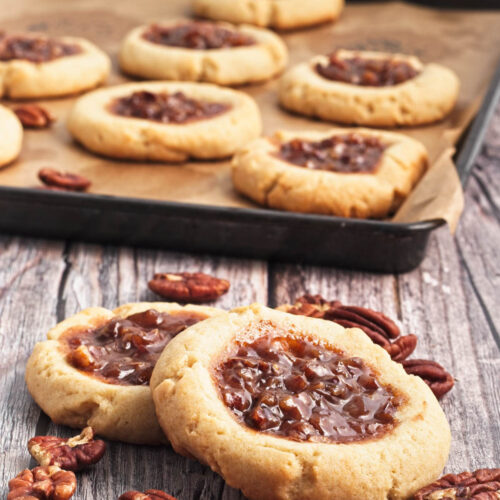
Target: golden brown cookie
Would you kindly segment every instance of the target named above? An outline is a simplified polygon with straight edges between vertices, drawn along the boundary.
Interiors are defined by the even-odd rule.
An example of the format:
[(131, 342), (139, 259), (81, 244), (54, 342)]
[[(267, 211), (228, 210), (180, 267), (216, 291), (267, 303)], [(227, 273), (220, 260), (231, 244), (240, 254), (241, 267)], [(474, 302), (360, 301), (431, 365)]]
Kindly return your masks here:
[(181, 306), (175, 303), (136, 303), (123, 305), (112, 311), (99, 307), (86, 309), (60, 323), (48, 332), (48, 340), (37, 343), (27, 363), (26, 380), (29, 391), (42, 410), (56, 423), (78, 428), (91, 426), (97, 434), (110, 439), (141, 444), (158, 444), (166, 441), (157, 421), (148, 383), (154, 365), (165, 345), (174, 336), (188, 326), (221, 312), (214, 308), (191, 305)]
[(21, 123), (17, 116), (9, 109), (1, 105), (0, 106), (0, 168), (10, 163), (17, 158), (21, 150), (23, 134), (23, 128)]
[(11, 98), (31, 98), (54, 97), (77, 93), (90, 89), (99, 85), (107, 79), (110, 69), (110, 61), (108, 56), (93, 44), (85, 39), (73, 37), (60, 37), (54, 38), (39, 34), (25, 33), (21, 34), (3, 34), (0, 38), (0, 96)]
[(298, 212), (362, 218), (383, 217), (395, 211), (421, 177), (427, 167), (427, 151), (421, 143), (402, 134), (368, 129), (352, 129), (338, 128), (323, 132), (300, 132), (282, 131), (269, 138), (259, 138), (238, 151), (233, 160), (232, 180), (236, 190), (260, 204), (268, 207)]
[(417, 57), (379, 52), (338, 50), (330, 56), (317, 56), (288, 70), (281, 79), (279, 93), (281, 103), (286, 109), (302, 114), (340, 123), (373, 126), (410, 126), (431, 123), (441, 119), (451, 112), (457, 100), (459, 89), (459, 80), (453, 71), (439, 64), (423, 64)]
[(125, 84), (98, 90), (79, 98), (70, 113), (67, 125), (73, 137), (91, 151), (112, 157), (129, 159), (174, 162), (183, 162), (189, 158), (208, 159), (228, 157), (249, 141), (259, 136), (261, 131), (261, 121), (259, 109), (253, 99), (243, 92), (202, 83), (172, 82), (144, 82)]
[(256, 305), (233, 310), (191, 327), (171, 341), (157, 363), (151, 379), (151, 387), (159, 421), (174, 449), (179, 453), (196, 458), (223, 476), (229, 485), (240, 489), (247, 498), (255, 500), (301, 500), (406, 499), (419, 488), (438, 477), (446, 462), (450, 444), (450, 430), (443, 412), (432, 392), (421, 379), (406, 374), (401, 365), (392, 361), (386, 351), (376, 345), (359, 329), (346, 329), (330, 321), (293, 315)]
[(232, 22), (237, 24), (246, 23), (264, 27), (267, 26), (279, 29), (291, 29), (305, 27), (329, 21), (334, 21), (339, 17), (344, 5), (344, 0), (315, 0), (305, 4), (303, 0), (192, 0), (193, 10), (196, 15), (212, 19)]
[(226, 23), (204, 22), (188, 20), (169, 20), (157, 24), (140, 26), (129, 33), (123, 42), (120, 53), (120, 64), (123, 71), (132, 75), (154, 80), (173, 80), (210, 82), (222, 85), (235, 85), (263, 81), (273, 77), (284, 69), (288, 58), (286, 46), (278, 36), (269, 30), (247, 26), (236, 26)]

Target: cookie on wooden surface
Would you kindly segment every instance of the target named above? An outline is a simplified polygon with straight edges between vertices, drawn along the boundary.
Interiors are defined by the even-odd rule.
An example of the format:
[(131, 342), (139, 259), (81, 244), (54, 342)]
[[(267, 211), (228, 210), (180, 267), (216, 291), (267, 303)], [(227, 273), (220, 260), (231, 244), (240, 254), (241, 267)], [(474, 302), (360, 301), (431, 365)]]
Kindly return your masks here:
[(316, 56), (307, 62), (296, 65), (285, 73), (280, 82), (279, 96), (281, 104), (287, 109), (301, 114), (339, 123), (373, 126), (410, 126), (426, 124), (441, 120), (451, 112), (457, 100), (459, 91), (459, 80), (453, 71), (439, 64), (423, 64), (417, 57), (381, 52), (339, 50), (328, 56)]
[(346, 329), (332, 322), (284, 313), (255, 305), (234, 310), (192, 326), (171, 341), (156, 364), (151, 380), (151, 386), (160, 424), (177, 452), (198, 459), (223, 476), (230, 486), (240, 489), (251, 500), (299, 500), (312, 499), (349, 500), (370, 498), (370, 500), (405, 499), (421, 487), (439, 476), (447, 460), (450, 443), (450, 430), (442, 409), (431, 391), (421, 379), (406, 374), (401, 365), (392, 361), (386, 351), (376, 345), (359, 329)]
[(67, 124), (73, 137), (91, 151), (112, 157), (129, 159), (174, 162), (183, 162), (189, 158), (208, 159), (228, 157), (249, 141), (259, 136), (261, 131), (261, 121), (259, 109), (253, 99), (243, 92), (204, 83), (170, 82), (143, 82), (119, 85), (97, 90), (78, 99), (70, 113)]
[(339, 17), (344, 6), (344, 0), (316, 0), (306, 3), (302, 0), (193, 0), (193, 10), (196, 15), (208, 18), (236, 23), (246, 23), (264, 27), (267, 26), (279, 29), (289, 29), (300, 28), (335, 20)]
[(181, 306), (175, 303), (159, 303), (135, 303), (123, 305), (112, 311), (104, 308), (89, 308), (61, 322), (48, 332), (48, 340), (37, 343), (27, 363), (26, 380), (29, 391), (39, 406), (55, 423), (77, 428), (91, 426), (97, 434), (110, 439), (141, 444), (158, 444), (166, 441), (157, 421), (149, 385), (149, 379), (153, 368), (164, 347), (174, 336), (187, 327), (222, 311), (214, 308), (192, 305)]
[(325, 132), (300, 132), (282, 131), (269, 138), (259, 138), (238, 151), (233, 160), (232, 179), (236, 190), (260, 204), (268, 207), (298, 212), (361, 218), (381, 218), (395, 211), (424, 173), (427, 166), (427, 151), (421, 143), (402, 134), (369, 129), (336, 128)]
[(286, 46), (278, 36), (269, 30), (247, 26), (236, 26), (226, 23), (204, 22), (188, 20), (170, 20), (155, 24), (140, 26), (129, 33), (123, 42), (120, 53), (120, 65), (124, 72), (147, 79), (158, 80), (202, 81), (225, 85), (235, 85), (263, 81), (273, 77), (284, 69), (288, 58)]
[(0, 97), (15, 98), (32, 98), (55, 97), (78, 93), (95, 87), (103, 83), (108, 77), (111, 65), (109, 57), (92, 43), (82, 38), (70, 37), (49, 37), (39, 34), (24, 33), (20, 34), (1, 34), (0, 39)]

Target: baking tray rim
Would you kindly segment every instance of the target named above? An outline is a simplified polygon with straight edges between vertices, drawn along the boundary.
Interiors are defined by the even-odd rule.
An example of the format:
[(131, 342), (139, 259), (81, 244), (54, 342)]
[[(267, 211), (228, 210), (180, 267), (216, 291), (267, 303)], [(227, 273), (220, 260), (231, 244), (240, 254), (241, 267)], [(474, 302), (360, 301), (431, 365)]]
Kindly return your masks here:
[[(0, 186), (0, 196), (19, 199), (25, 198), (30, 202), (62, 207), (83, 203), (86, 209), (110, 209), (116, 212), (149, 211), (153, 210), (157, 213), (168, 210), (170, 215), (195, 213), (199, 216), (203, 215), (225, 219), (265, 219), (268, 223), (299, 222), (317, 223), (323, 225), (347, 226), (358, 229), (364, 228), (368, 231), (376, 230), (389, 233), (404, 233), (426, 231), (431, 231), (447, 223), (444, 219), (439, 218), (416, 222), (402, 223), (381, 220), (349, 218), (329, 215), (311, 214), (274, 210), (262, 207), (252, 208), (218, 206), (192, 203), (88, 193), (52, 191), (36, 188)], [(455, 165), (463, 187), (465, 187), (491, 117), (500, 98), (500, 64), (498, 64), (480, 107), (471, 124), (463, 133), (458, 143)], [(3, 217), (0, 212), (0, 222)]]

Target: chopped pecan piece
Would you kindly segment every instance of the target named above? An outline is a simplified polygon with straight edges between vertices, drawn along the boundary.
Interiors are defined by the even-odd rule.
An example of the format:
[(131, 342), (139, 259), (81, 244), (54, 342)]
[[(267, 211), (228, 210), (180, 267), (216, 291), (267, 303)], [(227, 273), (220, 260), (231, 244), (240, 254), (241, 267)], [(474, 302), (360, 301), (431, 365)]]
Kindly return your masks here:
[(357, 327), (364, 331), (371, 339), (375, 343), (379, 345), (389, 352), (393, 360), (400, 362), (408, 357), (415, 349), (417, 342), (417, 337), (412, 334), (400, 337), (400, 329), (392, 320), (380, 312), (357, 306), (347, 306), (338, 301), (329, 301), (318, 295), (307, 294), (297, 299), (295, 305), (281, 307), (286, 311), (293, 314), (309, 316), (333, 321), (347, 328)]
[(209, 302), (216, 299), (228, 291), (230, 285), (227, 280), (216, 278), (200, 272), (193, 273), (183, 272), (181, 273), (158, 273), (154, 275), (153, 279), (149, 281), (148, 285), (151, 290), (166, 299), (184, 302)]
[(74, 472), (62, 470), (56, 466), (50, 466), (46, 467), (37, 467), (31, 470), (26, 469), (9, 482), (9, 492), (7, 496), (7, 500), (12, 500), (16, 499), (23, 500), (66, 500), (73, 496), (76, 489), (76, 478)]
[(402, 365), (407, 373), (421, 377), (429, 386), (438, 399), (451, 390), (454, 384), (454, 379), (440, 364), (434, 361), (421, 359), (402, 360)]
[(48, 110), (37, 104), (24, 104), (16, 107), (13, 110), (21, 122), (24, 128), (33, 128), (40, 129), (47, 128), (54, 122), (55, 118)]
[(176, 500), (175, 498), (168, 494), (162, 491), (150, 489), (142, 493), (138, 491), (129, 491), (124, 493), (120, 496), (118, 500)]
[(90, 181), (84, 177), (73, 173), (63, 173), (51, 168), (43, 168), (38, 173), (39, 179), (46, 185), (50, 187), (55, 187), (70, 191), (84, 191), (91, 185)]
[(92, 427), (87, 427), (82, 430), (81, 434), (71, 438), (65, 439), (53, 436), (38, 436), (29, 440), (28, 445), (29, 452), (38, 463), (43, 466), (55, 465), (67, 470), (76, 471), (81, 470), (99, 461), (104, 455), (106, 448), (106, 444), (101, 440), (94, 440), (94, 433)]
[(414, 494), (413, 500), (444, 500), (463, 499), (486, 500), (500, 500), (500, 468), (492, 469), (480, 469), (474, 472), (465, 472), (458, 474), (447, 474), (435, 482), (423, 488)]

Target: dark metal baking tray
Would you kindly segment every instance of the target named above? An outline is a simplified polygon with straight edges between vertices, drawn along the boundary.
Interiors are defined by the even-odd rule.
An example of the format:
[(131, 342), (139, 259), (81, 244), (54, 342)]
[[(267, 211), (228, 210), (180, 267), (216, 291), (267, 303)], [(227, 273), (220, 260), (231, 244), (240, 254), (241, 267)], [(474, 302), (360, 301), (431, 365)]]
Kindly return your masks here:
[[(315, 264), (388, 273), (398, 273), (412, 270), (423, 261), (430, 233), (446, 223), (441, 219), (405, 224), (371, 220), (360, 220), (329, 216), (310, 215), (264, 209), (231, 208), (100, 195), (46, 191), (28, 188), (0, 187), (0, 232), (48, 238), (69, 239), (113, 244), (163, 248), (171, 250)], [(455, 161), (461, 183), (465, 186), (491, 116), (500, 97), (500, 70), (499, 66), (477, 115), (459, 145)]]

